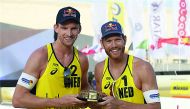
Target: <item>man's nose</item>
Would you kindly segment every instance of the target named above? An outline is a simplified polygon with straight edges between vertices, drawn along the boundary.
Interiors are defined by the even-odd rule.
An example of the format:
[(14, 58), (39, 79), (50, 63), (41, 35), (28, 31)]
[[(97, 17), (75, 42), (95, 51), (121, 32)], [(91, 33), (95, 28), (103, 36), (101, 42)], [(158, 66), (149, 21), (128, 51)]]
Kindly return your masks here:
[(68, 29), (66, 34), (69, 36), (71, 36), (72, 35), (72, 31), (69, 29)]
[(114, 41), (112, 41), (112, 47), (116, 47), (116, 42)]

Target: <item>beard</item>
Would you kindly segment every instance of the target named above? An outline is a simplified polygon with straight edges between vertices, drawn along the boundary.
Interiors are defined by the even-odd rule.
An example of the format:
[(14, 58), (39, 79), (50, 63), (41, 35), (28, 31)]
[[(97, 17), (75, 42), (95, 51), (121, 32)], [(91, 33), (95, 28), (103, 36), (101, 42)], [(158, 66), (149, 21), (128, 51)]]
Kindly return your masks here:
[(110, 58), (115, 59), (120, 59), (123, 55), (125, 52), (125, 47), (121, 47), (123, 48), (117, 48), (119, 49), (119, 53), (116, 55), (113, 54), (113, 52), (112, 54), (110, 50), (105, 50), (106, 53)]

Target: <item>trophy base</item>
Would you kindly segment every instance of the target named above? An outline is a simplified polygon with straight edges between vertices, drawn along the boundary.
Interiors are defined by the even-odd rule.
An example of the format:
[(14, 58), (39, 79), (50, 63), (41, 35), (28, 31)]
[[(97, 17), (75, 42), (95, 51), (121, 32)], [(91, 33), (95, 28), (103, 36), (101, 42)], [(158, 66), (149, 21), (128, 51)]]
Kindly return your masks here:
[(102, 96), (99, 96), (101, 95), (97, 92), (93, 90), (88, 90), (90, 91), (81, 91), (81, 92), (77, 98), (80, 100), (88, 102), (103, 102), (104, 100), (103, 101)]
[(88, 99), (80, 97), (77, 97), (77, 99), (88, 102), (101, 102), (106, 101), (102, 99), (96, 100), (98, 99)]

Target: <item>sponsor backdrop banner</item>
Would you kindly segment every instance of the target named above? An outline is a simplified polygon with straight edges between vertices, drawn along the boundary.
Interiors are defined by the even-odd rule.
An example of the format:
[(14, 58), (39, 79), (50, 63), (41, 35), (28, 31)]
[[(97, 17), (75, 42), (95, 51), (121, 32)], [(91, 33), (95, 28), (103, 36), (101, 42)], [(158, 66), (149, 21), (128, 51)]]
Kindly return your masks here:
[[(190, 55), (190, 51), (188, 51), (190, 44), (190, 4), (189, 0), (107, 0), (107, 2), (103, 2), (107, 4), (106, 11), (100, 11), (104, 13), (104, 21), (112, 20), (120, 22), (127, 37), (127, 43), (126, 48), (128, 48), (127, 52), (128, 51), (138, 57), (146, 60), (157, 59), (161, 59), (170, 57), (179, 58), (186, 58)], [(95, 22), (99, 22), (100, 20), (94, 19)], [(94, 45), (98, 44), (94, 41)], [(97, 19), (101, 19), (100, 17)]]

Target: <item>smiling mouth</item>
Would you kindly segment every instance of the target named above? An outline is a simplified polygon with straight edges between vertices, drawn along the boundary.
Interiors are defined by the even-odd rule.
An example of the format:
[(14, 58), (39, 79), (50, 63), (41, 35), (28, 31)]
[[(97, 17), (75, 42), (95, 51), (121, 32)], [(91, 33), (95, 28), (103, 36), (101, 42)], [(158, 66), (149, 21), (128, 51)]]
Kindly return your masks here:
[(117, 49), (114, 49), (109, 51), (112, 53), (117, 53), (121, 50)]
[(72, 41), (72, 38), (68, 37), (66, 37), (65, 40), (70, 41)]

